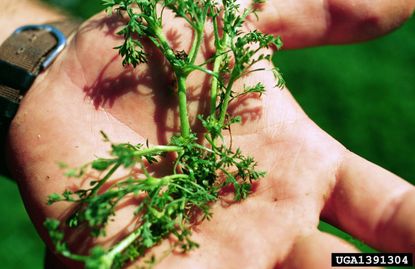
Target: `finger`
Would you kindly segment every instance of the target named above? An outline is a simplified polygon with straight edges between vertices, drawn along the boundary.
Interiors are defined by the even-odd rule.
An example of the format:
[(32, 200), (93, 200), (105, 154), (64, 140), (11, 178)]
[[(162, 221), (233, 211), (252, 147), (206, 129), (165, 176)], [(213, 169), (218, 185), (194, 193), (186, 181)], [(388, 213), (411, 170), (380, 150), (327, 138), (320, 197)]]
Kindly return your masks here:
[(352, 153), (348, 153), (343, 162), (338, 172), (337, 183), (325, 209), (323, 211), (323, 217), (333, 224), (341, 228), (378, 249), (386, 251), (410, 251), (415, 252), (415, 188), (402, 179), (364, 159)]
[(343, 240), (332, 235), (317, 231), (310, 235), (299, 238), (295, 243), (291, 251), (280, 268), (285, 269), (322, 268), (320, 269), (328, 268), (332, 268), (331, 263), (331, 253), (357, 253), (358, 250)]
[[(289, 1), (269, 0), (263, 5), (259, 14), (259, 21), (252, 17), (253, 21), (261, 31), (282, 36), (285, 44), (285, 48), (297, 48), (316, 45), (329, 44), (349, 43), (367, 40), (387, 33), (401, 25), (413, 12), (415, 5), (415, 0), (402, 0), (398, 1), (382, 0), (366, 1), (346, 0), (328, 0), (324, 1), (318, 0), (295, 0)], [(246, 5), (251, 0), (240, 0)]]

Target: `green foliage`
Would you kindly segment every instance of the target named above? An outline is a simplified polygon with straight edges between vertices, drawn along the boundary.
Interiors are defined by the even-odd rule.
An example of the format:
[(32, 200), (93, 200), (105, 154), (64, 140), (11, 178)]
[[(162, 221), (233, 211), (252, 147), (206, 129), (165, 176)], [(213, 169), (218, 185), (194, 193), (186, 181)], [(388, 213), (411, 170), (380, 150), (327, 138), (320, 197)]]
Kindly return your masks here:
[[(257, 171), (255, 160), (226, 144), (222, 131), (230, 129), (232, 124), (240, 123), (242, 118), (230, 116), (228, 108), (230, 102), (246, 94), (262, 94), (266, 88), (260, 83), (253, 86), (247, 86), (239, 93), (233, 89), (234, 82), (248, 73), (261, 70), (252, 68), (257, 62), (271, 59), (271, 55), (262, 53), (263, 49), (273, 46), (279, 49), (282, 45), (280, 38), (263, 34), (257, 31), (245, 31), (242, 26), (247, 16), (255, 12), (252, 7), (242, 11), (234, 0), (223, 1), (223, 6), (211, 0), (182, 0), (178, 1), (166, 0), (103, 0), (108, 13), (115, 15), (128, 16), (129, 20), (118, 34), (124, 36), (124, 42), (116, 48), (123, 59), (123, 64), (135, 66), (148, 61), (141, 39), (146, 37), (162, 52), (170, 65), (176, 78), (181, 128), (181, 133), (171, 137), (170, 143), (164, 146), (132, 145), (128, 143), (117, 144), (111, 143), (111, 157), (97, 159), (76, 169), (70, 169), (65, 165), (61, 166), (68, 171), (64, 174), (69, 177), (83, 178), (87, 176), (86, 171), (94, 170), (102, 176), (97, 180), (90, 181), (90, 188), (50, 195), (47, 203), (52, 204), (61, 201), (76, 203), (76, 209), (69, 217), (64, 225), (55, 220), (46, 220), (45, 225), (58, 252), (67, 257), (84, 262), (87, 269), (121, 268), (125, 263), (144, 256), (148, 249), (158, 244), (167, 237), (174, 241), (172, 250), (187, 252), (199, 246), (191, 238), (193, 225), (212, 217), (210, 205), (219, 199), (223, 188), (229, 187), (233, 190), (235, 202), (246, 199), (252, 190), (252, 182), (265, 176), (265, 172)], [(74, 229), (87, 226), (92, 237), (105, 236), (107, 224), (116, 216), (116, 209), (120, 202), (134, 197), (140, 200), (135, 210), (138, 226), (133, 232), (107, 250), (99, 247), (92, 249), (89, 256), (80, 256), (69, 251), (61, 228), (65, 227)], [(186, 78), (195, 70), (202, 71), (212, 76), (211, 95), (211, 113), (205, 116), (199, 115), (198, 117), (205, 129), (205, 142), (199, 144), (198, 137), (191, 130), (187, 113)], [(179, 55), (170, 46), (162, 30), (163, 24), (162, 9), (170, 9), (176, 16), (184, 19), (194, 31), (194, 39), (190, 50)], [(196, 65), (195, 61), (200, 49), (204, 35), (205, 23), (210, 20), (214, 26), (216, 53), (206, 62), (214, 62), (212, 71), (203, 65)], [(158, 177), (148, 171), (150, 166), (163, 163), (165, 155), (169, 152), (175, 153), (176, 159), (170, 175)], [(126, 170), (126, 176), (115, 183), (108, 182), (120, 168)], [(110, 142), (109, 138), (102, 132), (103, 140)], [(153, 264), (157, 261), (153, 256), (148, 264)]]

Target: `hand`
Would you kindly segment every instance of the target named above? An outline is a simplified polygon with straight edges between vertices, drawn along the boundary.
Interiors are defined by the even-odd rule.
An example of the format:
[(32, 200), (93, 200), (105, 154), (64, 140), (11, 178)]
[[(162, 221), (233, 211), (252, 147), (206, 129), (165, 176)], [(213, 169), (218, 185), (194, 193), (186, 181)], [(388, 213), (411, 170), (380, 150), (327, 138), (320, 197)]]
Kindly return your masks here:
[[(268, 171), (268, 177), (262, 180), (250, 199), (226, 208), (216, 204), (213, 220), (196, 227), (195, 240), (201, 244), (201, 248), (185, 257), (171, 254), (159, 266), (170, 268), (182, 266), (186, 268), (195, 263), (197, 268), (266, 268), (274, 266), (294, 267), (293, 262), (297, 262), (299, 267), (327, 267), (331, 251), (348, 251), (350, 246), (330, 236), (318, 232), (316, 226), (320, 216), (381, 249), (413, 251), (413, 226), (406, 217), (414, 204), (409, 192), (414, 189), (401, 180), (348, 152), (339, 144), (314, 125), (304, 114), (286, 90), (273, 89), (274, 82), (270, 76), (257, 72), (249, 81), (263, 81), (269, 90), (261, 100), (254, 100), (243, 114), (248, 117), (248, 121), (240, 127), (233, 130), (233, 143), (257, 159), (263, 169)], [(100, 16), (89, 21), (74, 39), (65, 54), (39, 79), (25, 98), (12, 129), (11, 149), (15, 168), (20, 174), (20, 185), (33, 218), (39, 229), (45, 217), (60, 217), (68, 208), (64, 203), (51, 207), (45, 205), (47, 195), (54, 192), (61, 193), (65, 188), (80, 187), (80, 181), (64, 179), (55, 162), (61, 161), (77, 166), (106, 153), (108, 145), (101, 142), (99, 131), (103, 130), (115, 141), (143, 142), (148, 137), (152, 143), (163, 143), (173, 127), (169, 111), (175, 107), (171, 99), (160, 92), (166, 89), (170, 82), (162, 79), (166, 74), (160, 69), (161, 63), (155, 55), (148, 67), (142, 66), (135, 71), (123, 69), (115, 53), (111, 48), (120, 43), (113, 35), (116, 22)], [(127, 207), (117, 213), (119, 218), (112, 228), (105, 243), (109, 244), (122, 230), (128, 221), (121, 216), (130, 216), (132, 208)], [(178, 33), (186, 41), (188, 33), (176, 22)], [(190, 79), (198, 89), (204, 77), (198, 76)], [(384, 229), (391, 238), (377, 238)], [(198, 102), (194, 102), (191, 109), (197, 109)], [(251, 116), (259, 116), (255, 121), (249, 120)], [(376, 180), (376, 191), (370, 189)], [(393, 213), (382, 214), (387, 211), (397, 213), (392, 220)], [(381, 223), (388, 223), (377, 231), (374, 227), (382, 227)], [(317, 244), (319, 252), (312, 251)], [(139, 74), (139, 80), (132, 74)]]

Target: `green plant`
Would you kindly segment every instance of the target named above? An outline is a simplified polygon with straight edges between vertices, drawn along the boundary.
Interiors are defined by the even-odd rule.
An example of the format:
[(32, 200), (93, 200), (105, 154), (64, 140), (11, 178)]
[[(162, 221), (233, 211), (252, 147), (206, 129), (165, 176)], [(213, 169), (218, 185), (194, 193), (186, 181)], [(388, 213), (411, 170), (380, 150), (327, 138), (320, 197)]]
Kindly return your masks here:
[[(121, 268), (125, 263), (143, 256), (146, 251), (159, 243), (168, 236), (174, 236), (175, 241), (173, 249), (187, 252), (198, 246), (191, 239), (191, 227), (197, 222), (211, 217), (210, 205), (219, 199), (222, 187), (233, 186), (234, 201), (245, 199), (251, 191), (252, 182), (264, 176), (266, 172), (256, 171), (256, 160), (227, 144), (222, 132), (230, 129), (232, 124), (240, 123), (242, 118), (229, 115), (228, 110), (229, 103), (248, 93), (262, 94), (266, 88), (260, 83), (246, 87), (242, 90), (234, 91), (234, 82), (248, 73), (262, 69), (252, 70), (253, 65), (262, 60), (271, 60), (271, 55), (262, 53), (262, 49), (272, 46), (279, 48), (283, 45), (279, 38), (263, 34), (257, 31), (244, 31), (242, 27), (248, 15), (255, 13), (255, 5), (263, 1), (256, 0), (251, 7), (241, 11), (235, 0), (224, 0), (221, 5), (211, 0), (102, 0), (108, 12), (118, 16), (128, 16), (128, 21), (119, 33), (124, 37), (124, 43), (117, 48), (123, 59), (123, 64), (135, 66), (148, 60), (140, 38), (148, 38), (163, 54), (175, 76), (179, 103), (180, 133), (171, 137), (169, 144), (156, 146), (124, 144), (111, 144), (111, 158), (99, 158), (79, 168), (67, 170), (66, 177), (82, 177), (88, 169), (104, 172), (104, 176), (98, 180), (92, 181), (90, 188), (50, 195), (48, 204), (62, 201), (77, 203), (76, 211), (66, 220), (66, 226), (72, 229), (86, 226), (94, 237), (105, 235), (106, 226), (115, 213), (116, 206), (127, 197), (139, 196), (141, 200), (135, 211), (140, 223), (137, 229), (107, 250), (99, 246), (92, 249), (89, 256), (77, 255), (69, 250), (61, 224), (57, 219), (47, 219), (44, 224), (58, 252), (64, 256), (85, 263), (86, 268)], [(187, 108), (187, 76), (196, 70), (201, 71), (211, 76), (210, 98), (210, 114), (197, 116), (205, 129), (203, 142), (198, 142), (198, 135), (191, 130)], [(162, 9), (170, 9), (176, 16), (184, 19), (193, 28), (194, 38), (189, 52), (178, 52), (173, 50), (163, 32)], [(196, 58), (201, 49), (206, 23), (213, 23), (215, 54), (203, 64), (196, 65)], [(157, 177), (148, 170), (149, 166), (162, 162), (167, 153), (175, 155), (175, 161), (169, 176)], [(102, 186), (121, 168), (127, 171), (126, 179), (120, 180), (103, 190)], [(276, 70), (272, 70), (281, 85), (283, 81)], [(109, 138), (102, 132), (104, 140), (110, 142)], [(132, 172), (138, 168), (142, 170), (140, 174)], [(212, 69), (208, 69), (208, 63), (212, 63)]]

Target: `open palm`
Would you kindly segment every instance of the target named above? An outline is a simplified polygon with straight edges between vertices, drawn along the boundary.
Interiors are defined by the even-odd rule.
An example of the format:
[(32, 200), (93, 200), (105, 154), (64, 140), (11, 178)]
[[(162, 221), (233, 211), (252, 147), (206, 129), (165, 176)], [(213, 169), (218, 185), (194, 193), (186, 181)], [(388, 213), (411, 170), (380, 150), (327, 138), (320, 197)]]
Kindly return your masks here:
[[(232, 144), (257, 160), (261, 170), (267, 171), (267, 176), (257, 184), (251, 197), (243, 202), (231, 205), (220, 203), (213, 206), (214, 218), (195, 227), (194, 238), (202, 247), (186, 255), (168, 255), (158, 266), (163, 268), (329, 268), (330, 253), (354, 250), (347, 243), (317, 230), (318, 220), (323, 218), (355, 235), (379, 249), (393, 251), (415, 251), (414, 218), (408, 218), (415, 204), (413, 186), (347, 151), (344, 147), (316, 126), (299, 107), (286, 89), (275, 88), (275, 80), (271, 74), (264, 72), (254, 74), (239, 82), (240, 86), (261, 81), (266, 85), (267, 91), (261, 98), (257, 96), (237, 101), (231, 113), (242, 115), (243, 124), (232, 129)], [(170, 92), (173, 81), (162, 58), (149, 47), (150, 57), (149, 65), (139, 67), (135, 70), (122, 68), (120, 59), (112, 48), (122, 42), (114, 34), (120, 21), (101, 14), (88, 21), (72, 40), (69, 47), (47, 73), (42, 74), (24, 100), (11, 129), (11, 160), (28, 210), (39, 231), (47, 239), (41, 226), (46, 217), (62, 218), (68, 211), (70, 205), (63, 203), (48, 207), (45, 202), (49, 194), (82, 187), (85, 182), (64, 178), (56, 162), (65, 162), (75, 167), (100, 156), (106, 156), (110, 145), (103, 142), (99, 132), (103, 129), (114, 142), (144, 143), (148, 138), (151, 144), (166, 144), (170, 135), (178, 130), (175, 94)], [(134, 208), (133, 203), (118, 210), (116, 221), (110, 225), (107, 237), (93, 243), (110, 244), (127, 233)], [(192, 89), (189, 109), (192, 116), (205, 111), (204, 85), (208, 79), (200, 74), (195, 74), (188, 80)], [(190, 32), (182, 26), (180, 21), (170, 20), (166, 33), (179, 49), (187, 49)], [(91, 244), (83, 237), (75, 246), (81, 252)], [(300, 42), (293, 33), (287, 46), (298, 47)], [(167, 248), (164, 244), (153, 250), (160, 254)], [(257, 26), (268, 30), (267, 21)], [(319, 43), (316, 41), (305, 41), (306, 45)]]

